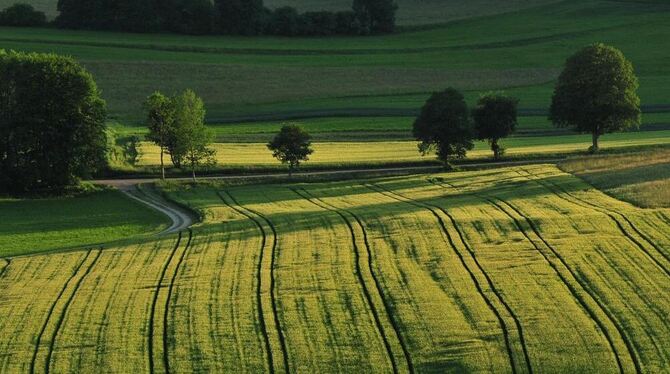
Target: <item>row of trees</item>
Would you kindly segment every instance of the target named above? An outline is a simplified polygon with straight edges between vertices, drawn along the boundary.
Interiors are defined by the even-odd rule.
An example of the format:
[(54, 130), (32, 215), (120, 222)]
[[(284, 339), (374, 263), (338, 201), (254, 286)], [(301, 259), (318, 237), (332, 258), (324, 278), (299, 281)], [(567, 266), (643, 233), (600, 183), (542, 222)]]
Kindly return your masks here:
[[(618, 49), (601, 44), (593, 44), (579, 51), (568, 59), (556, 85), (552, 100), (549, 119), (558, 127), (569, 127), (580, 133), (592, 134), (592, 145), (589, 152), (597, 152), (599, 148), (598, 139), (605, 134), (639, 127), (641, 117), (640, 102), (637, 92), (639, 84), (632, 65)], [(499, 141), (510, 135), (517, 125), (517, 99), (498, 94), (488, 94), (481, 97), (471, 113), (462, 94), (451, 87), (442, 92), (434, 93), (425, 104), (413, 127), (413, 134), (419, 142), (419, 151), (423, 154), (435, 152), (438, 158), (448, 167), (450, 160), (464, 158), (467, 152), (473, 148), (473, 139), (488, 140), (496, 160), (505, 152)]]
[(395, 14), (397, 6), (393, 0), (353, 0), (352, 11), (334, 12), (327, 11), (299, 13), (295, 8), (287, 7), (271, 10), (263, 6), (263, 0), (180, 0), (58, 0), (59, 15), (55, 21), (56, 25), (64, 28), (106, 30), (134, 32), (161, 32), (165, 31), (185, 34), (272, 35), (294, 36), (299, 35), (362, 35), (393, 32), (395, 27)]

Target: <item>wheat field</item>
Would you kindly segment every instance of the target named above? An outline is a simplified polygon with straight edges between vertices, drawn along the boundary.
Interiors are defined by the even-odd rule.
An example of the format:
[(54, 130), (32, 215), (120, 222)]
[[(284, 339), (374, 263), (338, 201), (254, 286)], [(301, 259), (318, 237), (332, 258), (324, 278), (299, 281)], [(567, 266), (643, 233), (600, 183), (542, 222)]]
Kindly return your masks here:
[(96, 247), (85, 250), (7, 258), (0, 266), (0, 372), (8, 372), (420, 372), (485, 372), (656, 373), (670, 370), (670, 209), (640, 209), (597, 191), (583, 181), (547, 164), (501, 169), (355, 181), (234, 186), (219, 184), (170, 186), (165, 192), (173, 199), (202, 213), (203, 222), (180, 234), (118, 247)]

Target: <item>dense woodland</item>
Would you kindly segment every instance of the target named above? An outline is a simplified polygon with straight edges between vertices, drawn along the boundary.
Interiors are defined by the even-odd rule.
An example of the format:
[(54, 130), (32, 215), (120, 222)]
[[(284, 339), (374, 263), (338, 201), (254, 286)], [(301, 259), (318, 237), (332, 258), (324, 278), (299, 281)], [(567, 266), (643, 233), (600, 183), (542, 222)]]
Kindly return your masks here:
[[(292, 7), (282, 7), (272, 10), (264, 6), (262, 0), (170, 0), (59, 0), (58, 5), (59, 16), (53, 21), (56, 27), (71, 29), (103, 30), (144, 33), (159, 32), (170, 32), (195, 35), (216, 34), (253, 36), (258, 35), (299, 36), (366, 35), (394, 32), (397, 6), (393, 0), (353, 0), (352, 10), (335, 12), (328, 11), (308, 12), (301, 13)], [(20, 3), (10, 9), (9, 18), (3, 21), (0, 16), (0, 24), (15, 26), (38, 26), (43, 23), (44, 16)], [(35, 17), (35, 12), (42, 22), (25, 22), (26, 18)], [(21, 14), (12, 10), (19, 5)], [(14, 21), (13, 15), (21, 18)]]

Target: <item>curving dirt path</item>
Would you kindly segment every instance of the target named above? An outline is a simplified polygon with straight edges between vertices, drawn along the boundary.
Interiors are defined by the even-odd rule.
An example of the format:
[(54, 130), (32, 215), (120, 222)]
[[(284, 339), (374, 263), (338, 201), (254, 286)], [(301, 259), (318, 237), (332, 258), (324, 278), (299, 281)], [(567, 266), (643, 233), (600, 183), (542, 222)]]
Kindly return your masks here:
[(146, 192), (139, 188), (139, 184), (118, 185), (119, 190), (132, 199), (150, 207), (166, 215), (172, 220), (172, 224), (157, 235), (162, 235), (180, 232), (181, 231), (191, 226), (195, 221), (192, 215), (184, 209), (168, 201), (157, 194), (151, 194)]

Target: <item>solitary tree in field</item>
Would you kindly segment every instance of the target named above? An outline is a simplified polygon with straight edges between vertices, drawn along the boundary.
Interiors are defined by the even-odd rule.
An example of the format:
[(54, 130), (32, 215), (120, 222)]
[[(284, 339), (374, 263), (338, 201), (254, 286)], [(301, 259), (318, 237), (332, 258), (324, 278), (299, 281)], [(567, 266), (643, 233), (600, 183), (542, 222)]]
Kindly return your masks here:
[(640, 126), (640, 100), (636, 92), (639, 85), (632, 65), (617, 48), (600, 44), (595, 44), (584, 48), (568, 59), (556, 85), (550, 111), (550, 119), (557, 127), (573, 127), (578, 133), (592, 133), (591, 152), (598, 152), (598, 140), (601, 135)]
[(0, 50), (0, 190), (19, 192), (42, 190), (58, 190), (77, 183), (80, 178), (89, 176), (94, 172), (107, 166), (106, 154), (107, 140), (105, 129), (106, 106), (91, 75), (72, 58), (49, 54), (26, 53)]
[(313, 152), (311, 145), (311, 137), (306, 131), (299, 126), (289, 124), (282, 127), (279, 133), (275, 136), (273, 140), (268, 143), (267, 148), (273, 152), (273, 156), (283, 163), (289, 165), (289, 178), (294, 170), (298, 168), (299, 164), (303, 161), (307, 161), (309, 157)]
[(196, 181), (196, 170), (202, 167), (210, 166), (215, 164), (215, 151), (210, 146), (212, 139), (212, 134), (206, 127), (204, 121), (205, 115), (204, 102), (191, 90), (186, 90), (180, 95), (174, 96), (175, 123), (174, 123), (177, 146), (174, 152), (179, 152), (179, 156), (189, 165), (192, 175), (193, 180)]
[(165, 179), (164, 154), (170, 143), (170, 139), (174, 138), (175, 126), (175, 106), (173, 100), (159, 92), (155, 92), (149, 96), (145, 102), (145, 107), (148, 113), (146, 122), (149, 129), (149, 133), (146, 138), (156, 144), (160, 149), (160, 157), (161, 173), (162, 179)]
[(504, 148), (499, 143), (500, 139), (505, 138), (514, 132), (517, 122), (517, 113), (518, 99), (498, 94), (489, 93), (479, 98), (477, 105), (472, 112), (475, 133), (477, 140), (487, 140), (489, 143), (494, 154), (494, 159), (498, 161), (504, 152)]
[(467, 151), (473, 148), (473, 137), (467, 105), (462, 94), (453, 88), (449, 88), (444, 91), (435, 93), (430, 97), (421, 110), (419, 117), (415, 120), (413, 128), (413, 135), (420, 142), (419, 151), (424, 155), (435, 151), (439, 160), (448, 168), (450, 160), (464, 158)]

